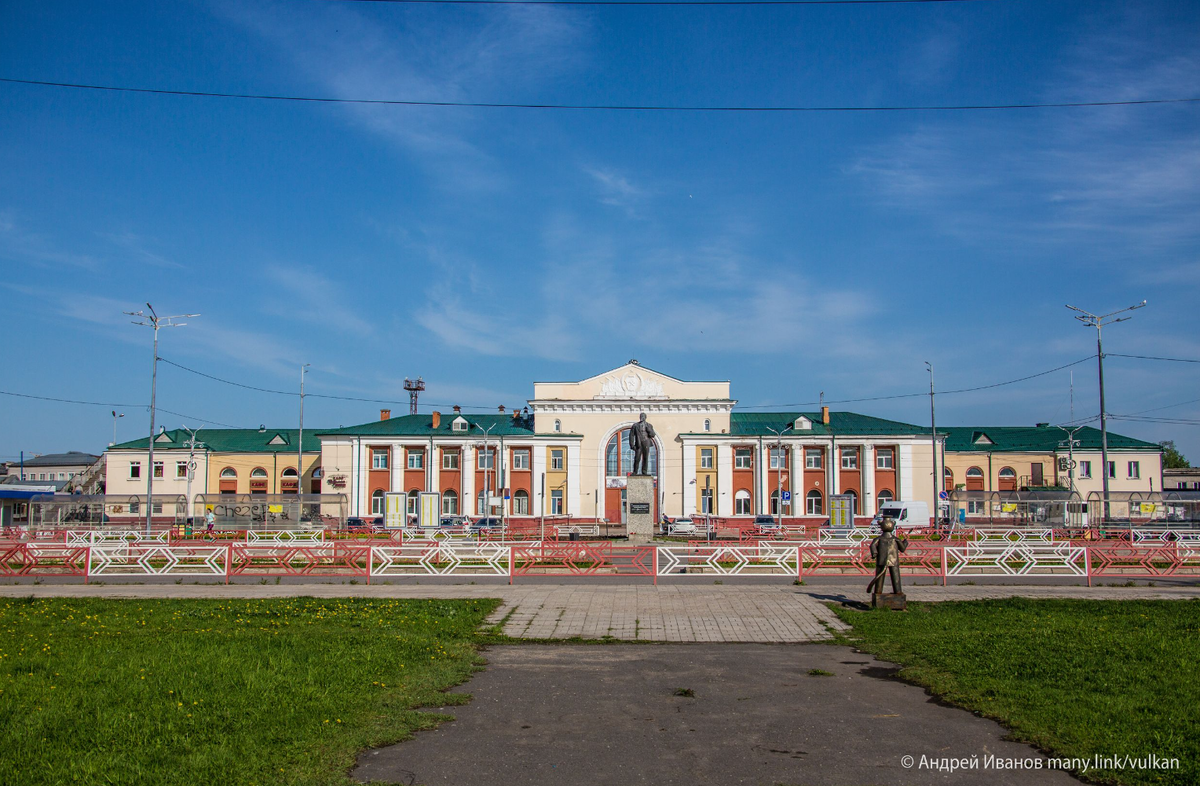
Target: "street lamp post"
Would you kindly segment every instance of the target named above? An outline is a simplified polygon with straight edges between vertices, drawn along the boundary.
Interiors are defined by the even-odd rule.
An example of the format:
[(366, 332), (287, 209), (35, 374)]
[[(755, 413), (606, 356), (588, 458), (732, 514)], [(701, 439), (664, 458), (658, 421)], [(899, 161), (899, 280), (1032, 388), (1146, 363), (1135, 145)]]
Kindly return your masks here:
[(152, 327), (154, 332), (153, 342), (152, 387), (150, 406), (150, 424), (148, 448), (147, 496), (146, 527), (146, 535), (150, 534), (152, 526), (152, 500), (154, 469), (153, 457), (154, 453), (156, 398), (156, 389), (158, 332), (160, 327), (179, 327), (188, 324), (176, 320), (201, 316), (197, 314), (187, 314), (163, 317), (159, 317), (149, 302), (145, 303), (150, 314), (141, 311), (133, 312), (122, 312), (139, 319), (132, 320), (133, 324)]
[(1144, 307), (1148, 301), (1144, 300), (1135, 305), (1102, 315), (1096, 315), (1068, 304), (1066, 308), (1078, 312), (1074, 317), (1086, 326), (1095, 328), (1097, 332), (1097, 349), (1099, 394), (1101, 429), (1103, 520), (1107, 522), (1110, 512), (1109, 493), (1110, 491), (1107, 443), (1107, 415), (1105, 401), (1105, 391), (1102, 342), (1102, 327), (1131, 319), (1131, 317), (1119, 317), (1118, 315)]
[(195, 451), (198, 446), (203, 446), (204, 442), (198, 442), (196, 436), (203, 427), (203, 425), (193, 431), (182, 425), (182, 429), (189, 434), (189, 439), (186, 443), (189, 448), (189, 455), (187, 467), (187, 488), (186, 492), (187, 506), (187, 511), (185, 515), (185, 520), (190, 521), (194, 512), (192, 504), (192, 482), (196, 466), (194, 461)]
[(125, 417), (124, 413), (118, 413), (114, 410), (112, 411), (113, 423), (113, 440), (110, 444), (110, 447), (116, 444), (117, 419)]
[(303, 431), (304, 409), (304, 387), (305, 375), (311, 364), (303, 364), (301, 368), (299, 422), (298, 446), (297, 485), (297, 521), (299, 521), (302, 515), (301, 497), (303, 493)]
[(491, 507), (490, 502), (490, 480), (488, 471), (494, 464), (495, 457), (489, 454), (489, 441), (490, 431), (496, 426), (495, 422), (485, 430), (479, 423), (475, 423), (474, 426), (484, 432), (484, 454), (486, 462), (484, 468), (485, 480), (484, 499), (484, 517), (490, 519), (490, 511)]
[(932, 364), (927, 361), (925, 363), (929, 372), (930, 380), (931, 437), (932, 441), (933, 503), (933, 517), (934, 525), (937, 526), (940, 519), (940, 499), (941, 487), (944, 483), (944, 477), (939, 477), (938, 466), (938, 443), (936, 427), (935, 409), (934, 372)]
[(793, 428), (794, 424), (790, 423), (782, 429), (778, 431), (769, 427), (767, 429), (776, 435), (776, 451), (780, 458), (780, 465), (777, 469), (777, 496), (778, 502), (776, 514), (776, 520), (777, 526), (781, 528), (783, 502), (782, 495), (783, 463), (782, 440), (782, 434)]

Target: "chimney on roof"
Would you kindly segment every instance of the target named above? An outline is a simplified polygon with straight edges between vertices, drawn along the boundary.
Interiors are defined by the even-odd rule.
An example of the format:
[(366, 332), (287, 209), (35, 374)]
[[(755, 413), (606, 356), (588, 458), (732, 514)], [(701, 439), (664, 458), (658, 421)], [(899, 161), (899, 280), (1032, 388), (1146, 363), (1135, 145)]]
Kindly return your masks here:
[(830, 415), (828, 406), (821, 406), (821, 411), (822, 423), (827, 426), (830, 422)]
[(453, 405), (453, 412), (457, 414), (461, 414), (461, 406), (457, 405)]
[(390, 409), (380, 409), (380, 419), (381, 421), (390, 419), (390, 415), (391, 411)]
[(1049, 427), (1049, 423), (1036, 423), (1036, 427), (1039, 428), (1047, 428)]
[(513, 420), (515, 421), (519, 419), (521, 416), (520, 406), (513, 408), (512, 412)]
[(501, 414), (505, 412), (505, 406), (503, 405), (499, 405), (498, 410)]
[(441, 414), (437, 411), (433, 411), (432, 416), (432, 428), (436, 430), (440, 427)]

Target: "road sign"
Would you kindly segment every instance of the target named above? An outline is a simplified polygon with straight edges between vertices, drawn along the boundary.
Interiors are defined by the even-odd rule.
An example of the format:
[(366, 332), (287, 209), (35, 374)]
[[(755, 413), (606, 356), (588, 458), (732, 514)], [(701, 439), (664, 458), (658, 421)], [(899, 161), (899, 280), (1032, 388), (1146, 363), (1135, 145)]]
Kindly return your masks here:
[(940, 492), (939, 493), (939, 498), (944, 501), (949, 499), (949, 495), (946, 491), (942, 491)]
[(782, 493), (781, 498), (783, 502), (787, 502), (791, 500), (791, 496), (792, 496), (790, 491), (784, 490)]

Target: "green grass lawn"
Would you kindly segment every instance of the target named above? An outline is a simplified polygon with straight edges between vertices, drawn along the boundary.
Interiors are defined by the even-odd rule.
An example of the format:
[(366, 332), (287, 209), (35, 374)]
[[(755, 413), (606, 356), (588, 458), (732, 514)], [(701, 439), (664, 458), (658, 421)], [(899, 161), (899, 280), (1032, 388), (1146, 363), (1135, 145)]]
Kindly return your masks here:
[(0, 784), (345, 784), (357, 750), (402, 740), (413, 730), (431, 727), (446, 717), (413, 708), (462, 703), (465, 697), (441, 692), (467, 679), (478, 664), (476, 631), (497, 601), (293, 598), (253, 600), (176, 600), (14, 599), (0, 601)]
[(834, 608), (838, 615), (854, 626), (851, 643), (876, 657), (904, 665), (900, 676), (953, 703), (996, 719), (1012, 730), (1014, 738), (1034, 744), (1058, 756), (1141, 756), (1178, 757), (1181, 768), (1175, 771), (1133, 770), (1089, 772), (1088, 781), (1127, 784), (1200, 784), (1200, 601), (1009, 600), (910, 604), (908, 613), (868, 612)]

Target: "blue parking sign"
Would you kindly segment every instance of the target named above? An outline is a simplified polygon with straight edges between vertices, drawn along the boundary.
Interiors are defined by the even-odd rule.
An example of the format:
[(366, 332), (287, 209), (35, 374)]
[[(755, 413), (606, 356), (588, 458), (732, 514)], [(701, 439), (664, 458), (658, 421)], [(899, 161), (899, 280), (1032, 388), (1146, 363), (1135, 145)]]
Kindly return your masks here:
[(791, 497), (791, 492), (786, 490), (782, 492), (781, 499), (785, 502), (790, 501)]

